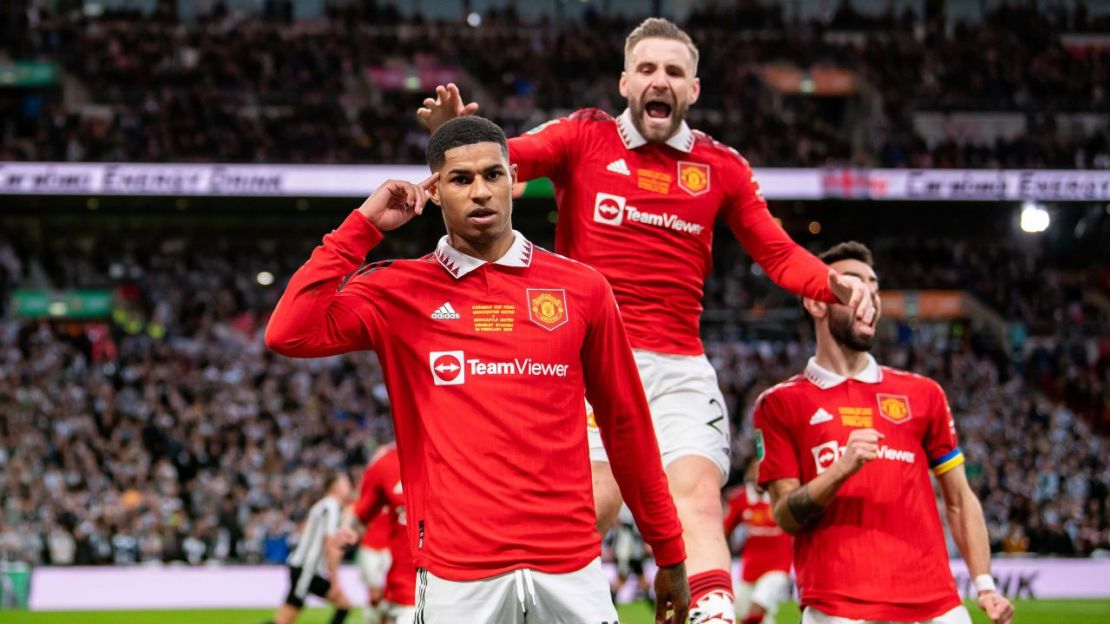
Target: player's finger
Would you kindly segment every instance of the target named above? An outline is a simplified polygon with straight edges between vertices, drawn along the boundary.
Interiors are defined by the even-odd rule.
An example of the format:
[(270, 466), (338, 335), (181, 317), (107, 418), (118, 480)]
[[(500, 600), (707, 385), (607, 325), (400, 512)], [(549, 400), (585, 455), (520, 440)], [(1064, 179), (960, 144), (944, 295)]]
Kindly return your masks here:
[(445, 100), (447, 96), (447, 92), (446, 88), (442, 85), (438, 85), (436, 88), (437, 103), (441, 103)]
[(461, 95), (457, 86), (455, 83), (448, 83), (447, 88), (448, 96), (455, 100), (461, 100)]
[(466, 105), (462, 110), (462, 116), (471, 115), (476, 113), (479, 108), (479, 104), (473, 102)]
[(432, 107), (436, 105), (436, 100), (432, 98), (425, 98), (422, 105), (430, 109)]

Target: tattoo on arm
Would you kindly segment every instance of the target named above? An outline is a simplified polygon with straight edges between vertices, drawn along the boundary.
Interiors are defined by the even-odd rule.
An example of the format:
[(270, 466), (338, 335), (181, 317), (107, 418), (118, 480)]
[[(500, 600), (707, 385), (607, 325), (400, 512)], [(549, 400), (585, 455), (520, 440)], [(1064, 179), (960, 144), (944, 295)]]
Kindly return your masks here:
[(825, 509), (811, 498), (807, 486), (802, 486), (791, 492), (787, 499), (787, 508), (794, 519), (801, 527), (806, 528), (810, 527), (816, 523), (823, 514)]

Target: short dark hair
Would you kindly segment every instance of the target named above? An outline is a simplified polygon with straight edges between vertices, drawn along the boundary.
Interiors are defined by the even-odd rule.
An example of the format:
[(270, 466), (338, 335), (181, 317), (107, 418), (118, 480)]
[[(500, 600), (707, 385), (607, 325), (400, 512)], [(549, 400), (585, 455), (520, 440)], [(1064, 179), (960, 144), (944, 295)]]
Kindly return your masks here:
[(873, 268), (874, 264), (872, 252), (866, 245), (856, 241), (847, 241), (836, 244), (818, 255), (818, 258), (829, 265), (836, 262), (844, 260), (857, 260)]
[(324, 484), (324, 493), (330, 492), (330, 491), (336, 482), (341, 478), (347, 476), (346, 472), (342, 470), (335, 470), (327, 473)]
[(432, 134), (426, 149), (426, 157), (428, 165), (433, 172), (437, 171), (445, 164), (445, 154), (448, 150), (459, 147), (479, 143), (490, 142), (497, 143), (507, 158), (508, 150), (507, 140), (503, 130), (494, 123), (485, 118), (474, 116), (466, 116), (453, 119), (445, 123)]

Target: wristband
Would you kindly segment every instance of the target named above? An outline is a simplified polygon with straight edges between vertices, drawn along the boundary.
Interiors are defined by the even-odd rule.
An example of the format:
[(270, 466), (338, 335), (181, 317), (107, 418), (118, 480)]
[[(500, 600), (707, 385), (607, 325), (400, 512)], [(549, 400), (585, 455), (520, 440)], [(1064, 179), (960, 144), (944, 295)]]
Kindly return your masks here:
[(994, 592), (997, 590), (995, 582), (993, 578), (990, 574), (982, 574), (974, 577), (974, 584), (978, 592)]

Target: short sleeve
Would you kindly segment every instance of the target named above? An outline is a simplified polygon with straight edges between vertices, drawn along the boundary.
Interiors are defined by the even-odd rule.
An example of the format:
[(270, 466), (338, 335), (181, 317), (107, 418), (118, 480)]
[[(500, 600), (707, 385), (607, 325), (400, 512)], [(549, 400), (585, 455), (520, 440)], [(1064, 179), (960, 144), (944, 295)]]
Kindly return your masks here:
[(788, 478), (802, 479), (797, 443), (790, 425), (791, 419), (783, 398), (775, 394), (772, 389), (761, 395), (757, 400), (754, 412), (754, 420), (756, 451), (760, 463), (758, 480), (761, 487), (776, 480)]
[(964, 457), (958, 446), (955, 424), (945, 393), (938, 384), (930, 380), (930, 394), (928, 420), (923, 446), (929, 459), (929, 465), (935, 475), (941, 475), (964, 463)]

